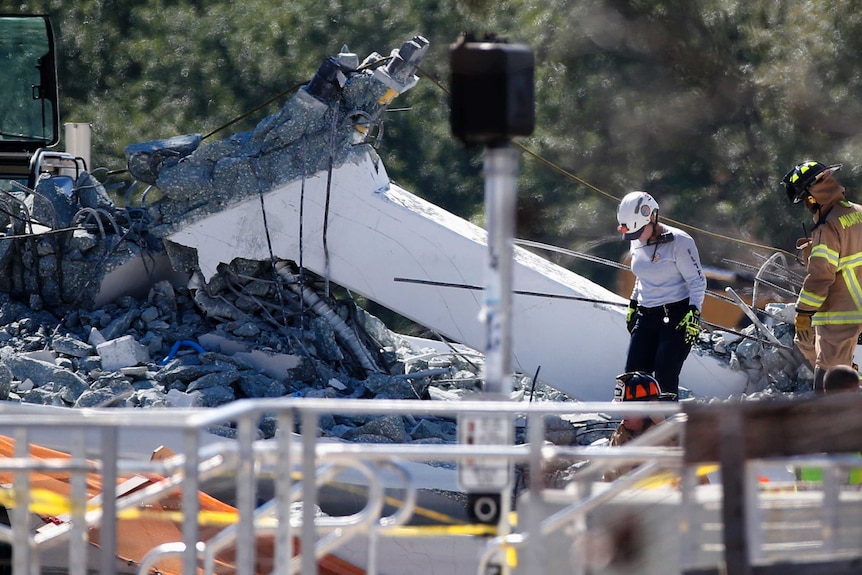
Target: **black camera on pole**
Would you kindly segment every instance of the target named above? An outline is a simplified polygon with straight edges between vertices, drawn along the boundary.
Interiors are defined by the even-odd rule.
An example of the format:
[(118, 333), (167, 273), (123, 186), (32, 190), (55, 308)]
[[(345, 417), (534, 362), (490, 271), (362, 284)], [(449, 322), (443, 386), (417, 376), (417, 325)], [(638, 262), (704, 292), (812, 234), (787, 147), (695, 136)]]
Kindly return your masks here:
[[(514, 231), (517, 190), (518, 156), (510, 141), (514, 136), (529, 136), (534, 130), (534, 57), (529, 47), (491, 40), (477, 41), (470, 36), (464, 36), (450, 48), (451, 98), (450, 125), (454, 136), (468, 148), (484, 145), (485, 209), (487, 218), (488, 246), (485, 319), (487, 338), (485, 350), (484, 399), (505, 399), (511, 391), (511, 367), (510, 327), (513, 256), (511, 239)], [(468, 514), (472, 521), (485, 524), (505, 524), (510, 504), (508, 493), (511, 484), (512, 462), (505, 456), (484, 457), (478, 456), (459, 460), (459, 484), (468, 494)], [(510, 414), (463, 413), (458, 420), (459, 443), (466, 446), (513, 445), (513, 422)]]
[(534, 100), (534, 56), (528, 46), (497, 41), (476, 41), (469, 36), (463, 36), (450, 49), (451, 79), (451, 96), (450, 125), (454, 136), (466, 146), (493, 146), (505, 145), (512, 137), (532, 135), (535, 123)]

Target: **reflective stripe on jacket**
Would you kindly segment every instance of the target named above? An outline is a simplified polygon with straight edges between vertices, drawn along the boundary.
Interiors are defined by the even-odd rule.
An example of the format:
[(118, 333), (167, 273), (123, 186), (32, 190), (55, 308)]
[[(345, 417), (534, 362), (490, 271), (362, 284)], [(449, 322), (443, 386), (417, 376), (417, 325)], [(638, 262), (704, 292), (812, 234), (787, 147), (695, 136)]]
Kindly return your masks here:
[(862, 324), (862, 206), (845, 200), (836, 204), (828, 214), (824, 222), (816, 228), (807, 267), (807, 273), (797, 303), (798, 308), (818, 310), (812, 318), (812, 325), (839, 324)]

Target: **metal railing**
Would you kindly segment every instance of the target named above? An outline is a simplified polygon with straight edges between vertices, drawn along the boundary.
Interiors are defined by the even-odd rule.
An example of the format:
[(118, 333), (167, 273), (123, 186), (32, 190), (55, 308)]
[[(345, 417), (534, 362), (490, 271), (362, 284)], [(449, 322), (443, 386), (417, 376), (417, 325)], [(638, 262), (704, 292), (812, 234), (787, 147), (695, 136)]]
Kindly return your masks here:
[[(486, 573), (492, 568), (529, 573), (530, 562), (543, 561), (541, 543), (547, 535), (585, 524), (588, 515), (661, 469), (683, 478), (669, 488), (681, 495), (681, 510), (695, 485), (691, 469), (684, 468), (681, 447), (661, 447), (670, 439), (684, 432), (686, 419), (677, 403), (517, 403), (498, 401), (351, 400), (292, 398), (269, 400), (241, 400), (216, 409), (124, 410), (41, 410), (14, 405), (0, 406), (0, 430), (14, 439), (14, 453), (0, 460), (0, 472), (15, 477), (4, 498), (10, 510), (10, 526), (0, 529), (0, 539), (12, 545), (12, 574), (34, 575), (44, 569), (49, 552), (58, 550), (70, 575), (128, 573), (217, 573), (229, 568), (238, 574), (268, 573), (313, 575), (326, 557), (362, 540), (362, 570), (369, 574), (392, 573), (382, 546), (386, 538), (421, 537), (423, 529), (436, 539), (474, 534), (476, 554), (465, 558), (468, 571)], [(505, 515), (497, 525), (476, 526), (464, 519), (443, 529), (410, 525), (418, 510), (417, 499), (424, 489), (439, 490), (437, 484), (425, 484), (424, 470), (432, 470), (455, 484), (459, 467), (488, 458), (526, 465), (528, 497), (531, 502), (554, 501), (555, 508), (544, 513), (528, 504), (516, 524)], [(351, 443), (318, 437), (319, 417), (333, 414), (355, 415), (408, 415), (459, 419), (474, 416), (492, 416), (525, 421), (528, 442), (522, 445)], [(669, 419), (627, 446), (554, 446), (544, 441), (547, 415), (602, 414), (613, 420), (626, 416), (661, 416)], [(150, 518), (160, 506), (164, 517), (179, 529), (140, 556), (130, 558), (123, 548), (133, 521)], [(364, 490), (358, 509), (330, 515), (321, 512), (321, 496), (332, 483), (360, 484)], [(542, 470), (547, 463), (559, 460), (587, 463), (575, 471), (571, 487), (548, 490)], [(604, 467), (644, 462), (638, 469), (600, 490), (580, 489), (595, 480)], [(174, 440), (177, 456), (151, 461), (144, 450), (129, 455), (149, 437)], [(232, 485), (219, 493), (230, 502), (230, 513), (209, 509), (200, 494), (216, 481)], [(40, 476), (68, 479), (68, 492), (51, 497), (36, 486)], [(69, 457), (32, 458), (26, 445), (46, 441)], [(258, 427), (262, 417), (276, 418), (279, 431), (274, 439), (259, 440)], [(93, 495), (92, 484), (117, 485), (113, 498)], [(234, 429), (235, 439), (221, 439), (207, 432), (211, 429)], [(517, 567), (506, 557), (514, 550), (523, 550), (523, 560)], [(47, 524), (34, 529), (33, 515), (55, 518)], [(388, 494), (393, 485), (404, 494), (394, 504)], [(164, 501), (173, 497), (179, 508), (165, 511)], [(827, 467), (836, 461), (821, 457), (813, 462)], [(501, 494), (504, 500), (514, 495), (509, 485)], [(762, 560), (764, 551), (753, 551)], [(89, 536), (98, 531), (96, 543)]]

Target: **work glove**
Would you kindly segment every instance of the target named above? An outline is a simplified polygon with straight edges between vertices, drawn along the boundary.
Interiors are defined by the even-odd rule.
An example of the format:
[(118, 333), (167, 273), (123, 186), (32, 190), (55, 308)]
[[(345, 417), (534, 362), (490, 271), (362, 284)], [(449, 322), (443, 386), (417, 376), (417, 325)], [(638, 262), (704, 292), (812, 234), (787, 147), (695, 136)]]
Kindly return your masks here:
[(690, 345), (696, 342), (700, 333), (700, 325), (701, 313), (695, 305), (690, 305), (689, 310), (676, 327), (676, 330), (684, 330), (684, 341)]
[(802, 342), (808, 343), (813, 340), (813, 329), (811, 323), (812, 317), (815, 312), (811, 310), (797, 310), (795, 317), (794, 323), (797, 339)]
[(638, 304), (636, 300), (630, 300), (629, 306), (628, 306), (626, 314), (626, 326), (629, 333), (632, 333), (635, 326), (637, 309)]

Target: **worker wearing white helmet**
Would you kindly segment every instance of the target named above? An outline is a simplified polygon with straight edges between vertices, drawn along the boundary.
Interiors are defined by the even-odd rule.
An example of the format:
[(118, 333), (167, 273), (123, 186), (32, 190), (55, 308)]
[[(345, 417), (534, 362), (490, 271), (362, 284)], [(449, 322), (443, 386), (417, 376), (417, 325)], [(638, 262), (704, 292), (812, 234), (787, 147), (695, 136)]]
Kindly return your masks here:
[(679, 374), (692, 346), (700, 335), (700, 317), (706, 289), (706, 281), (695, 242), (688, 233), (659, 221), (659, 205), (651, 195), (642, 191), (628, 193), (621, 201), (618, 210), (618, 230), (630, 244), (631, 267), (635, 281), (626, 318), (627, 329), (631, 333), (625, 368), (626, 372), (643, 372), (654, 375), (665, 392), (678, 395)]

